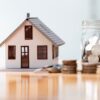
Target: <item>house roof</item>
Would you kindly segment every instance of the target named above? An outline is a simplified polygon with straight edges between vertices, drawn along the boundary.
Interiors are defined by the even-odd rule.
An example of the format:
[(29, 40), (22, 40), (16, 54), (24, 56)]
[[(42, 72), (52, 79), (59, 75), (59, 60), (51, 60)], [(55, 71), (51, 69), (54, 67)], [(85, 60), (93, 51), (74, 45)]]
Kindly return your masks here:
[(10, 38), (17, 29), (22, 25), (23, 25), (23, 23), (27, 20), (28, 21), (35, 27), (47, 38), (55, 45), (59, 46), (64, 44), (65, 42), (59, 37), (51, 30), (41, 21), (40, 20), (40, 19), (36, 17), (31, 17), (33, 18), (29, 18), (24, 21), (12, 34), (7, 37), (4, 41), (0, 43), (0, 46), (4, 44), (6, 41), (6, 39), (7, 41), (9, 37)]
[(62, 39), (61, 39), (51, 30), (41, 21), (40, 20), (39, 18), (29, 18), (29, 20), (32, 24), (34, 26), (40, 31), (44, 34), (42, 35), (44, 35), (56, 45), (61, 45), (65, 43)]

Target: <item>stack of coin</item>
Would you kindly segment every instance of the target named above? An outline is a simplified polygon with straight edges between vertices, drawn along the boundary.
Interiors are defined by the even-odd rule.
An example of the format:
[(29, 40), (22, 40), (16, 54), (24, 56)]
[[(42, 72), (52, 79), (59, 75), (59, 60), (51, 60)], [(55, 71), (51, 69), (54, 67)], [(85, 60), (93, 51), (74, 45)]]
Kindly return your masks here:
[(82, 65), (83, 69), (82, 72), (85, 73), (96, 73), (97, 69), (97, 64), (95, 63), (83, 63)]
[(76, 60), (64, 60), (63, 62), (63, 66), (61, 70), (62, 73), (76, 73), (77, 65), (77, 64)]

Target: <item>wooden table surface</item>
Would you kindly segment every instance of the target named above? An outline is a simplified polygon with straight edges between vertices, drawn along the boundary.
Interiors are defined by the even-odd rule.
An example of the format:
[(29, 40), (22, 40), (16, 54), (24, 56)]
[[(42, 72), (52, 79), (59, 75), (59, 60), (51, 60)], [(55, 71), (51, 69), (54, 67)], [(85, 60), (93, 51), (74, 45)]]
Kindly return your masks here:
[(51, 74), (43, 72), (39, 73), (29, 72), (0, 72), (0, 100), (100, 100), (100, 74), (79, 74), (81, 73), (75, 74)]

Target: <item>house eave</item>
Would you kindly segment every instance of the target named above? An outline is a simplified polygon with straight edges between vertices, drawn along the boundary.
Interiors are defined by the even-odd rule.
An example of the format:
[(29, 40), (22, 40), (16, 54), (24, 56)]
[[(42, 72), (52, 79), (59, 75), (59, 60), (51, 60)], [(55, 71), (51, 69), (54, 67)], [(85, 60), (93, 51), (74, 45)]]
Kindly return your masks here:
[(60, 46), (61, 46), (65, 44), (65, 41), (64, 43), (57, 45)]

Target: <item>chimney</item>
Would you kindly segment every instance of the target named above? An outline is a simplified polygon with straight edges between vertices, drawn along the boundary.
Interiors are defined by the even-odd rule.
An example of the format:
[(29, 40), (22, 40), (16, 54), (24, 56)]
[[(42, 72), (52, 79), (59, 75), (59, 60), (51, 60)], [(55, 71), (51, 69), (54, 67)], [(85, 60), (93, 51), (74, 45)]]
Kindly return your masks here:
[(30, 13), (27, 13), (27, 19), (31, 18), (30, 17)]

